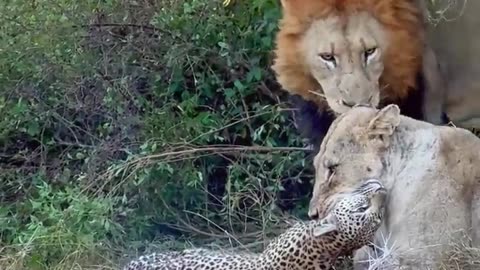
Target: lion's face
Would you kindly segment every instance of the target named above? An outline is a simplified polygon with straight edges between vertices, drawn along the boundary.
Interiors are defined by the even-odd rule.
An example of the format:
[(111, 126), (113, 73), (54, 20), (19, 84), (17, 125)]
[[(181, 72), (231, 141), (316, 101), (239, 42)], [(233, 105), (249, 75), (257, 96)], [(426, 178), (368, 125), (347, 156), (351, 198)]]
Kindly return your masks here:
[(414, 1), (408, 0), (282, 0), (282, 16), (276, 38), (275, 58), (272, 67), (282, 88), (292, 94), (300, 95), (304, 99), (313, 101), (321, 108), (329, 107), (337, 113), (343, 113), (355, 104), (380, 107), (384, 104), (395, 103), (405, 98), (417, 88), (417, 76), (422, 66), (424, 42), (423, 20), (421, 12)]
[(324, 19), (315, 20), (306, 32), (302, 40), (302, 49), (304, 60), (310, 72), (320, 85), (322, 89), (313, 89), (319, 96), (323, 94), (332, 110), (337, 113), (343, 113), (355, 105), (366, 105), (375, 107), (379, 105), (380, 97), (379, 80), (384, 68), (383, 61), (383, 53), (387, 47), (387, 39), (383, 28), (378, 21), (366, 12), (360, 12), (345, 18), (333, 15)]
[(318, 217), (322, 218), (343, 195), (351, 192), (359, 186), (366, 179), (371, 178), (383, 180), (387, 171), (385, 158), (388, 153), (389, 142), (394, 131), (400, 120), (400, 111), (397, 105), (389, 105), (381, 110), (364, 107), (355, 107), (335, 120), (321, 145), (321, 149), (314, 160), (314, 164), (316, 172), (314, 189), (312, 198), (310, 202), (309, 216), (313, 218)]

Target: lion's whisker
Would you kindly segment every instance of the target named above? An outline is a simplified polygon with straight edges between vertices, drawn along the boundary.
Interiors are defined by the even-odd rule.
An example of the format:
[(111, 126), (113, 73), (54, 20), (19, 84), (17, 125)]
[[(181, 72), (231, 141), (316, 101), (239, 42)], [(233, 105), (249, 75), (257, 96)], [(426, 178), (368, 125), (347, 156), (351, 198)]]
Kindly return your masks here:
[(317, 91), (307, 90), (312, 94), (313, 94), (317, 96), (319, 96), (323, 98), (325, 98), (325, 95), (321, 93), (315, 92)]

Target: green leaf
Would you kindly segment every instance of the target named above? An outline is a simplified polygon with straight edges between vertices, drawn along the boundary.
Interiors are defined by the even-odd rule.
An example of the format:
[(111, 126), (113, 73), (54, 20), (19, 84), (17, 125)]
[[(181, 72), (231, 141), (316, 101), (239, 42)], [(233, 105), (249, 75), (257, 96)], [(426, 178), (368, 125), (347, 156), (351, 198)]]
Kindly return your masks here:
[(27, 128), (26, 130), (29, 135), (33, 137), (34, 136), (38, 135), (40, 131), (40, 127), (38, 122), (36, 121), (32, 121), (27, 124)]
[(239, 80), (235, 80), (234, 82), (234, 86), (239, 90), (241, 91), (245, 89), (245, 87)]
[(235, 96), (236, 92), (235, 90), (234, 92), (234, 90), (230, 88), (226, 88), (224, 91), (225, 96), (229, 99), (231, 99)]
[(219, 42), (217, 43), (220, 48), (224, 49), (228, 49), (229, 47), (229, 45), (223, 42)]
[(257, 67), (253, 69), (253, 73), (256, 80), (260, 81), (262, 78), (262, 70), (259, 68)]

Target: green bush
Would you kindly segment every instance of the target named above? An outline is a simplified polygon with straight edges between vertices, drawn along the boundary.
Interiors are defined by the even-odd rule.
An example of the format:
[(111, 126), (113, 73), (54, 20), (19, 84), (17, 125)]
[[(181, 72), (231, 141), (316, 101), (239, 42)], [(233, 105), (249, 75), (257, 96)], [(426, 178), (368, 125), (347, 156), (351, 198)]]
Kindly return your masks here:
[[(197, 0), (83, 1), (76, 3), (60, 0), (31, 2), (10, 0), (0, 7), (1, 32), (6, 38), (0, 40), (0, 110), (3, 116), (0, 121), (2, 185), (0, 189), (0, 240), (5, 248), (0, 248), (0, 266), (8, 269), (65, 269), (73, 266), (88, 267), (103, 259), (104, 268), (121, 261), (132, 253), (164, 247), (183, 248), (186, 240), (199, 244), (207, 242), (225, 246), (232, 237), (242, 244), (257, 242), (276, 233), (276, 228), (284, 226), (285, 212), (303, 218), (310, 189), (310, 167), (303, 144), (292, 125), (287, 106), (283, 105), (284, 96), (269, 67), (279, 13), (278, 0), (256, 0), (223, 7), (220, 1)], [(156, 242), (169, 240), (158, 248)]]

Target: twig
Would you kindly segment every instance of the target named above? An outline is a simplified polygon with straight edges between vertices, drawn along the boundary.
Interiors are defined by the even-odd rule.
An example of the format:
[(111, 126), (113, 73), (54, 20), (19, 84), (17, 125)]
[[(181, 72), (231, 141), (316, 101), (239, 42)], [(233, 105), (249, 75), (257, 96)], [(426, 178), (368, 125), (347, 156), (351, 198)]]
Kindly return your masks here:
[(173, 33), (167, 30), (158, 28), (154, 26), (150, 25), (135, 24), (129, 23), (96, 23), (92, 24), (89, 24), (75, 25), (72, 27), (77, 28), (84, 27), (82, 28), (89, 27), (99, 27), (97, 28), (106, 27), (127, 27), (145, 29), (150, 30), (155, 32), (164, 33), (169, 35), (175, 38), (177, 38), (183, 41), (184, 42), (188, 42), (181, 37), (181, 36), (173, 34)]

